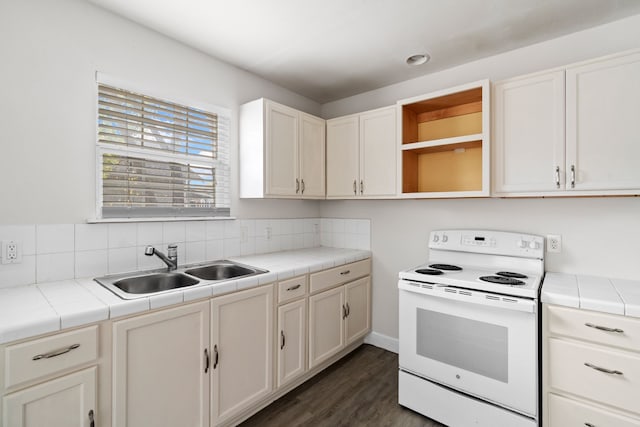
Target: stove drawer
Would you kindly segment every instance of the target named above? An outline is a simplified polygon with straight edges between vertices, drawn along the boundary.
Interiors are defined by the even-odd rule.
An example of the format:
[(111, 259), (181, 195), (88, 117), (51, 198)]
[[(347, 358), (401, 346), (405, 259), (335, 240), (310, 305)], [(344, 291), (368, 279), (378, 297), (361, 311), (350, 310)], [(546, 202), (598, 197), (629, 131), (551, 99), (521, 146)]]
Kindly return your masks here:
[(568, 398), (553, 394), (549, 394), (549, 427), (586, 426), (604, 426), (627, 427), (640, 427), (640, 419), (631, 418), (616, 414), (606, 410)]
[(549, 338), (549, 384), (551, 388), (563, 391), (601, 403), (639, 414), (638, 397), (640, 393), (640, 357), (632, 353), (612, 350), (603, 347), (571, 342), (554, 338)]
[(640, 319), (585, 310), (549, 305), (548, 310), (549, 328), (551, 335), (562, 335), (577, 339), (589, 341), (604, 345), (613, 346), (638, 352), (640, 348)]

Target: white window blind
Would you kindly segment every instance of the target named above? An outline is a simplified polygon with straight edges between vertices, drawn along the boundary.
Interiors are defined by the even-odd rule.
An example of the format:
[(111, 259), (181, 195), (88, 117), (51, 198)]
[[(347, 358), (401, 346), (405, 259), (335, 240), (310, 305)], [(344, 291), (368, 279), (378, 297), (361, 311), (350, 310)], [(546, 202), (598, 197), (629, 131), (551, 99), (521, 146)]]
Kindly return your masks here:
[(102, 84), (98, 84), (98, 138), (100, 197), (100, 209), (103, 218), (206, 216), (230, 216), (228, 117)]

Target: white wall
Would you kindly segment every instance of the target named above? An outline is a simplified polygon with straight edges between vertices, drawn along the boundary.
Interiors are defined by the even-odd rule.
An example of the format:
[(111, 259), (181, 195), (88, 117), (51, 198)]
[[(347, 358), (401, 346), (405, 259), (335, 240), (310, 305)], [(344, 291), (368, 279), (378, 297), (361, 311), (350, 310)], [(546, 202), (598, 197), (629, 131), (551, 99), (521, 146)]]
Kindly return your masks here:
[[(0, 224), (80, 223), (95, 215), (95, 176), (96, 102), (95, 72), (100, 71), (114, 77), (136, 83), (178, 99), (191, 99), (232, 109), (231, 137), (232, 165), (237, 164), (237, 105), (259, 97), (266, 97), (313, 114), (321, 112), (319, 104), (211, 57), (81, 0), (22, 0), (0, 2), (0, 181)], [(235, 195), (232, 199), (235, 216), (256, 218), (291, 217), (318, 217), (317, 201), (277, 201), (261, 200), (239, 201)], [(237, 175), (232, 182), (233, 194), (237, 194)]]
[[(353, 218), (371, 218), (371, 249), (373, 253), (373, 331), (394, 338), (398, 336), (397, 271), (424, 263), (428, 257), (427, 238), (431, 230), (443, 228), (469, 228), (509, 230), (542, 234), (561, 234), (563, 241), (563, 251), (559, 254), (548, 254), (546, 260), (547, 270), (640, 280), (640, 198), (610, 198), (422, 200), (364, 201), (326, 201), (320, 205), (321, 217)], [(493, 81), (596, 57), (640, 46), (640, 15), (624, 20), (485, 59), (444, 71), (323, 105), (323, 117), (330, 118), (393, 104), (399, 99), (418, 95), (472, 81), (488, 78)]]

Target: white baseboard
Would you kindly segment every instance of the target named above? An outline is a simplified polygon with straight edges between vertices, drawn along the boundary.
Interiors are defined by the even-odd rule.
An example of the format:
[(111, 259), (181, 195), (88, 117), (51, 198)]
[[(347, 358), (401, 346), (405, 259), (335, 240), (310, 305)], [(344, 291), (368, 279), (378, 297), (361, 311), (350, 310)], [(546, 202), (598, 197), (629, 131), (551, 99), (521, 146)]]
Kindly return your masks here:
[(364, 342), (397, 354), (399, 351), (399, 342), (397, 338), (393, 338), (376, 332), (372, 332), (366, 336)]

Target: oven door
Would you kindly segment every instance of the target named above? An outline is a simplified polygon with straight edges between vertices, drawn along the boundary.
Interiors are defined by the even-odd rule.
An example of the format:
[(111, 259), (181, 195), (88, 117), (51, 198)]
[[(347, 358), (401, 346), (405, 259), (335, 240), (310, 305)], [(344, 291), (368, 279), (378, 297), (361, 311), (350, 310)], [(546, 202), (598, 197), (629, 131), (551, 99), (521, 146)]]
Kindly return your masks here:
[(401, 369), (449, 387), (533, 417), (537, 415), (537, 304), (533, 300), (499, 296), (497, 301), (495, 295), (475, 291), (471, 292), (435, 285), (426, 290), (417, 284), (401, 280), (399, 284), (399, 362)]

